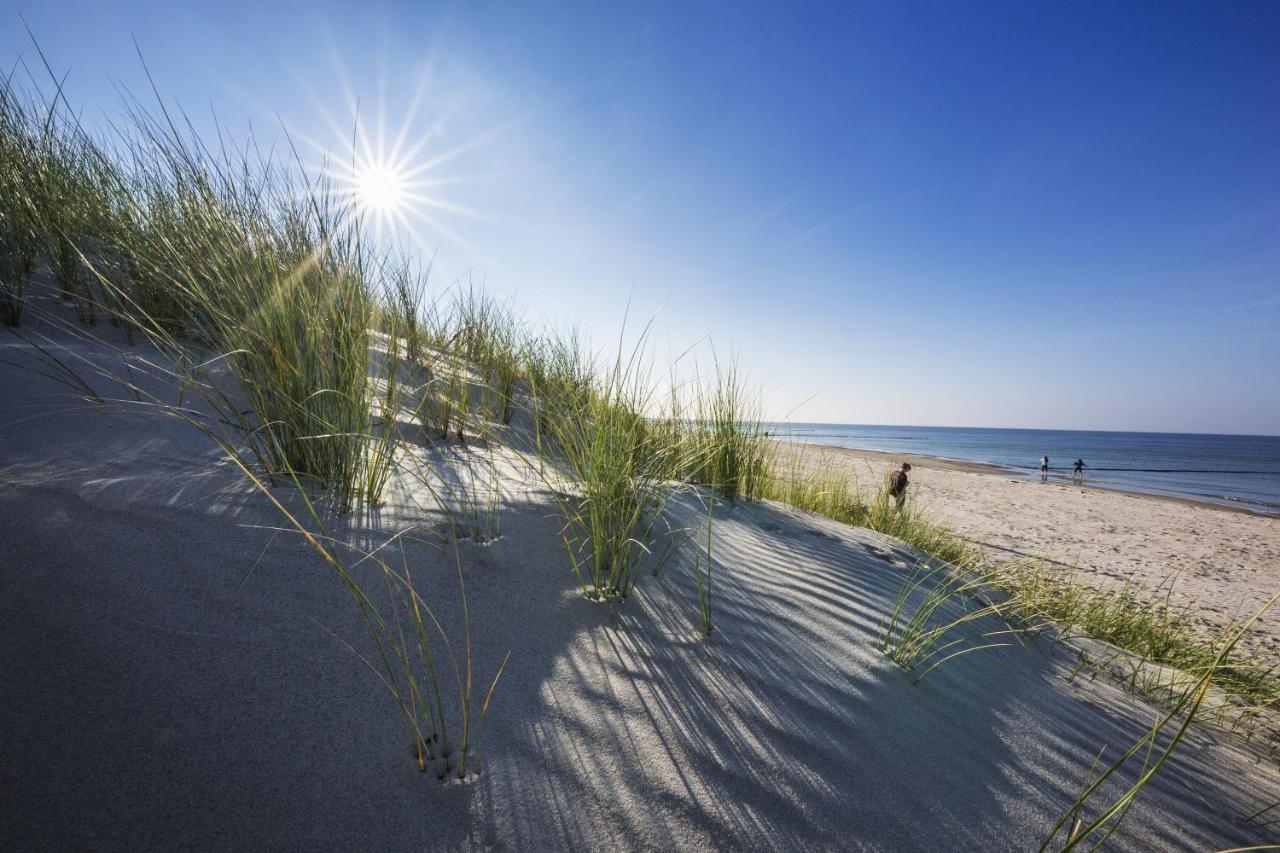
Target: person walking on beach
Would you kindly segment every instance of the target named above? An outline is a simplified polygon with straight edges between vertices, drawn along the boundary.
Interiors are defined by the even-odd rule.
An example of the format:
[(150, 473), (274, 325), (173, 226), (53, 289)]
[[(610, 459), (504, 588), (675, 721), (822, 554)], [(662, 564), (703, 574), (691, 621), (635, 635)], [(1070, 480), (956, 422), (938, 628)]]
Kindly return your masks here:
[(907, 474), (911, 469), (911, 464), (903, 462), (900, 467), (892, 472), (889, 478), (889, 494), (895, 501), (895, 511), (900, 511), (905, 503), (906, 493), (909, 482)]
[(1043, 455), (1040, 461), (1040, 473), (1042, 482), (1046, 482), (1048, 477), (1049, 465), (1049, 459), (1047, 455)]
[(1081, 482), (1083, 478), (1083, 469), (1085, 466), (1081, 458), (1078, 458), (1074, 465), (1073, 474), (1073, 478)]

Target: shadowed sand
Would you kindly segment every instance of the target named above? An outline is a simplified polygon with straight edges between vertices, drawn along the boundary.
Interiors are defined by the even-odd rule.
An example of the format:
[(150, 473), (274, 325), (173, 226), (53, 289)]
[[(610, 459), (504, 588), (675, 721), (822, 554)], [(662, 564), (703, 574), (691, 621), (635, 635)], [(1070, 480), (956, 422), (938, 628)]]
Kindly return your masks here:
[[(1280, 517), (1255, 515), (1197, 502), (1135, 495), (1059, 482), (1044, 483), (987, 466), (842, 448), (808, 446), (804, 452), (838, 459), (860, 483), (869, 488), (878, 483), (895, 460), (910, 460), (915, 468), (910, 478), (918, 500), (929, 516), (952, 526), (957, 533), (986, 547), (995, 558), (1033, 556), (1051, 559), (1059, 571), (1095, 585), (1115, 585), (1129, 581), (1146, 590), (1165, 588), (1175, 574), (1174, 601), (1187, 605), (1206, 628), (1215, 631), (1256, 611), (1280, 589)], [(1280, 653), (1280, 612), (1270, 611), (1246, 640), (1245, 646)]]
[[(768, 503), (716, 509), (714, 638), (699, 636), (689, 548), (655, 577), (645, 571), (630, 602), (614, 611), (581, 599), (569, 572), (551, 499), (519, 476), (508, 453), (502, 538), (487, 546), (457, 546), (469, 594), (478, 682), (486, 684), (508, 649), (512, 653), (482, 736), (483, 772), (468, 782), (443, 784), (417, 771), (394, 708), (371, 672), (325, 629), (368, 651), (359, 616), (341, 582), (199, 438), (177, 423), (100, 412), (69, 402), (51, 381), (6, 362), (0, 368), (0, 676), (8, 694), (0, 707), (0, 845), (7, 849), (409, 849), (442, 848), (1033, 850), (1080, 789), (1100, 748), (1112, 759), (1139, 738), (1158, 714), (1153, 708), (1107, 684), (1066, 681), (1072, 660), (1033, 646), (1000, 648), (958, 658), (917, 684), (875, 649), (881, 618), (917, 556), (898, 542)], [(1275, 841), (1240, 818), (1280, 798), (1280, 773), (1225, 735), (1199, 727), (1133, 807), (1119, 849), (1210, 849)], [(365, 550), (412, 526), (401, 547), (425, 596), (457, 642), (461, 636), (454, 549), (433, 536), (442, 519), (414, 509), (408, 485), (397, 480), (377, 513), (336, 517), (330, 534)], [(0, 332), (8, 362), (30, 362), (31, 354), (11, 333)], [(700, 509), (680, 504), (675, 512), (696, 526)], [(935, 502), (930, 471), (917, 480)], [(116, 357), (84, 347), (87, 359)]]

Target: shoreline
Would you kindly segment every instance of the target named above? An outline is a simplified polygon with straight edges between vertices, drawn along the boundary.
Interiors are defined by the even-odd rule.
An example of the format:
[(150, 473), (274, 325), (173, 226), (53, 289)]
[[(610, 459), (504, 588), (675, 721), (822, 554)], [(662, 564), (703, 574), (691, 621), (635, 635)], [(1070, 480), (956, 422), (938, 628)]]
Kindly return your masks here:
[[(1280, 585), (1280, 518), (1204, 501), (1055, 482), (1047, 484), (992, 465), (826, 445), (778, 444), (779, 452), (799, 454), (824, 465), (833, 465), (864, 486), (877, 484), (894, 461), (907, 461), (920, 466), (911, 475), (911, 490), (929, 518), (949, 528), (956, 535), (995, 554), (1043, 560), (1095, 588), (1132, 586), (1139, 596), (1168, 596), (1209, 634), (1218, 634), (1267, 602)], [(1243, 643), (1247, 650), (1280, 654), (1280, 610), (1266, 613)]]
[[(906, 462), (917, 468), (952, 471), (1014, 478), (1031, 482), (1035, 481), (1034, 474), (1025, 474), (1017, 469), (997, 464), (910, 453), (899, 453), (829, 444), (808, 443), (778, 438), (776, 442), (807, 450), (816, 448), (841, 453), (859, 459), (872, 459), (888, 462)], [(1139, 491), (1120, 487), (1097, 485), (1088, 481), (1078, 483), (1065, 479), (1056, 480), (1051, 476), (1048, 485), (1125, 495), (1137, 498), (1217, 510), (1267, 519), (1280, 520), (1280, 513), (1273, 513), (1206, 499)]]

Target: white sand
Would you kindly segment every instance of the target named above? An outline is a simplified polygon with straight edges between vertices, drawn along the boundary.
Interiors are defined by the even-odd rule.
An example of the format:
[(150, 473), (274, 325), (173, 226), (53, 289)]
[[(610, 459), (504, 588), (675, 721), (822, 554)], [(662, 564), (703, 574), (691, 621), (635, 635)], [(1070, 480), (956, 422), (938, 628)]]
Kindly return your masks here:
[[(1167, 589), (1172, 577), (1174, 600), (1190, 607), (1207, 629), (1217, 631), (1236, 620), (1249, 616), (1280, 590), (1280, 517), (1266, 517), (1190, 501), (1135, 495), (1053, 481), (1046, 483), (1007, 473), (989, 473), (978, 467), (912, 456), (911, 486), (927, 514), (953, 527), (956, 532), (987, 547), (994, 557), (1032, 556), (1049, 558), (1057, 570), (1097, 586), (1113, 586), (1128, 582), (1146, 590)], [(830, 455), (847, 465), (852, 475), (867, 486), (879, 482), (896, 456), (865, 451), (810, 447), (806, 452)], [(1280, 609), (1274, 609), (1262, 619), (1246, 644), (1280, 655)]]
[[(1070, 658), (1016, 645), (958, 658), (917, 685), (875, 649), (881, 617), (915, 555), (882, 537), (768, 504), (719, 510), (716, 522), (715, 636), (708, 642), (697, 634), (690, 554), (638, 582), (634, 597), (615, 612), (577, 596), (548, 496), (511, 481), (501, 539), (486, 547), (462, 543), (479, 678), (485, 681), (509, 649), (512, 655), (483, 735), (484, 772), (468, 783), (445, 785), (417, 772), (392, 705), (370, 672), (320, 626), (368, 650), (356, 610), (338, 579), (293, 535), (273, 532), (280, 518), (184, 426), (70, 407), (52, 382), (6, 362), (0, 365), (0, 724), (0, 847), (7, 849), (690, 849), (1033, 850), (1082, 784), (1100, 747), (1114, 758), (1144, 733), (1157, 712), (1106, 683), (1067, 683)], [(1200, 728), (1139, 799), (1115, 845), (1119, 849), (1212, 849), (1276, 841), (1273, 833), (1244, 826), (1240, 815), (1280, 799), (1280, 773), (1229, 737)], [(405, 539), (415, 577), (456, 638), (460, 623), (450, 550)], [(435, 523), (405, 502), (406, 484), (397, 482), (388, 505), (368, 518), (340, 518), (333, 535), (366, 548), (411, 525)], [(31, 352), (2, 330), (3, 361), (30, 364)]]

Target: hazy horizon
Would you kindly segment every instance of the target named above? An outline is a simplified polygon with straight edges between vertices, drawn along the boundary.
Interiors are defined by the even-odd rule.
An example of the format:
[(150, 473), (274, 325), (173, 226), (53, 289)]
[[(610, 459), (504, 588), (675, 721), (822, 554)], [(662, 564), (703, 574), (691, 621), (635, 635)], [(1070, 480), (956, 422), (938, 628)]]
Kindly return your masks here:
[(1190, 431), (1162, 430), (1131, 430), (1077, 429), (1054, 427), (1019, 427), (965, 424), (921, 424), (830, 421), (769, 420), (765, 423), (795, 426), (840, 426), (894, 428), (930, 429), (1001, 430), (1039, 432), (1100, 432), (1124, 434), (1214, 436), (1260, 438), (1280, 438), (1280, 434), (1264, 433), (1210, 433)]
[(243, 137), (251, 125), (264, 147), (287, 145), (283, 125), (309, 165), (349, 150), (353, 130), (366, 175), (400, 206), (383, 224), (434, 265), (437, 285), (466, 275), (523, 306), (534, 320), (581, 322), (599, 345), (656, 316), (652, 342), (661, 357), (710, 339), (719, 353), (735, 352), (769, 402), (767, 415), (800, 422), (1257, 435), (1280, 434), (1280, 54), (1280, 4), (1027, 6), (926, 4), (895, 6), (373, 4), (226, 4), (186, 7), (134, 2), (41, 4), (0, 0), (0, 55), (44, 76), (24, 20), (88, 126), (103, 131), (120, 112), (116, 84), (150, 99), (139, 49), (165, 101), (183, 104), (197, 130)]

